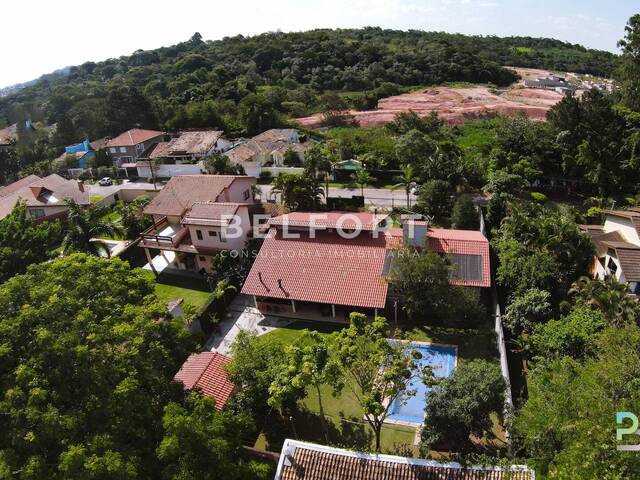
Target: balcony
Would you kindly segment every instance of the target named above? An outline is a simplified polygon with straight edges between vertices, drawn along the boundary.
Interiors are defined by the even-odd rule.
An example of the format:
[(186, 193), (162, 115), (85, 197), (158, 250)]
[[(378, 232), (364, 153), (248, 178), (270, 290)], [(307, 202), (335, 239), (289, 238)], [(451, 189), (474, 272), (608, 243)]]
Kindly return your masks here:
[(161, 221), (143, 232), (142, 231), (140, 246), (147, 248), (151, 248), (163, 250), (180, 251), (190, 253), (197, 253), (197, 250), (192, 246), (188, 228), (177, 225), (171, 225), (165, 217)]

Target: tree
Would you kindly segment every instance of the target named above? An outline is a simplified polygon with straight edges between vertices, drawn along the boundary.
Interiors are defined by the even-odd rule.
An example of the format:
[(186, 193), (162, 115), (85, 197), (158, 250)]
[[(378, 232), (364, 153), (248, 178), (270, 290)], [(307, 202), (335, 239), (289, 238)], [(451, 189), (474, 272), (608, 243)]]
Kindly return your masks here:
[(458, 229), (477, 230), (478, 228), (478, 213), (474, 204), (471, 196), (467, 194), (458, 196), (453, 206), (451, 217), (452, 228)]
[(251, 136), (255, 135), (271, 128), (275, 128), (281, 126), (281, 120), (275, 108), (264, 96), (256, 94), (251, 94), (243, 98), (240, 102), (238, 108), (239, 117), (247, 134)]
[(393, 120), (385, 125), (386, 129), (395, 135), (403, 135), (413, 130), (426, 134), (433, 138), (445, 136), (443, 132), (445, 121), (438, 116), (437, 112), (433, 111), (428, 115), (424, 117), (420, 117), (415, 111), (410, 110), (405, 112), (400, 112), (395, 115)]
[(72, 200), (66, 202), (68, 210), (67, 220), (62, 241), (62, 250), (65, 255), (71, 252), (80, 252), (91, 253), (97, 255), (102, 254), (108, 256), (110, 252), (102, 241), (90, 241), (104, 235), (111, 237), (122, 233), (123, 229), (121, 224), (105, 220), (104, 217), (108, 212), (107, 207), (94, 207), (84, 208), (80, 206)]
[(62, 240), (62, 227), (59, 221), (53, 221), (36, 224), (28, 214), (24, 204), (19, 203), (8, 216), (0, 220), (0, 284), (16, 274), (24, 273), (29, 265), (45, 261), (54, 257), (56, 248), (58, 248)]
[(105, 109), (105, 120), (109, 133), (114, 134), (118, 134), (124, 131), (137, 126), (150, 128), (155, 126), (157, 122), (151, 105), (147, 98), (137, 88), (123, 85), (113, 85), (109, 87), (107, 96), (105, 100), (106, 104)]
[(409, 386), (413, 378), (418, 374), (426, 382), (431, 375), (431, 370), (419, 372), (416, 360), (420, 358), (420, 353), (412, 349), (409, 344), (396, 341), (389, 341), (385, 336), (387, 321), (382, 317), (377, 317), (369, 322), (364, 314), (353, 312), (350, 316), (350, 326), (335, 334), (332, 353), (341, 366), (343, 375), (341, 379), (334, 379), (334, 389), (339, 392), (346, 384), (352, 392), (363, 411), (366, 420), (375, 433), (375, 451), (380, 452), (380, 436), (383, 425), (393, 401), (403, 394), (407, 396), (415, 395), (415, 390), (410, 390)]
[(477, 324), (484, 314), (477, 295), (470, 289), (449, 284), (449, 279), (453, 272), (453, 267), (444, 256), (425, 250), (415, 250), (408, 248), (394, 251), (393, 260), (389, 277), (393, 295), (402, 300), (402, 307), (406, 312), (409, 319), (421, 323), (427, 318), (432, 322), (439, 322), (451, 325), (459, 324), (468, 325)]
[(320, 198), (323, 194), (323, 190), (319, 183), (315, 177), (301, 175), (280, 173), (275, 179), (272, 185), (272, 193), (281, 195), (283, 204), (292, 210), (298, 210), (302, 211), (309, 210), (316, 210), (319, 208)]
[(321, 385), (335, 383), (335, 379), (339, 376), (339, 366), (330, 360), (328, 342), (316, 331), (306, 331), (296, 345), (289, 345), (285, 350), (286, 357), (284, 367), (269, 388), (270, 397), (269, 402), (272, 406), (281, 407), (283, 399), (288, 399), (302, 392), (306, 392), (309, 387), (315, 388), (317, 395), (320, 415), (326, 443), (330, 442), (328, 429), (322, 400)]
[(243, 438), (249, 438), (254, 427), (247, 418), (230, 413), (217, 411), (212, 400), (194, 392), (183, 403), (173, 402), (165, 406), (162, 421), (165, 434), (157, 450), (159, 459), (164, 465), (162, 478), (171, 480), (196, 479), (208, 479), (212, 480), (221, 478), (243, 480), (247, 478), (267, 478), (266, 465), (262, 465), (246, 460), (242, 448)]
[(232, 399), (231, 409), (250, 415), (254, 419), (263, 419), (269, 408), (269, 388), (279, 375), (285, 362), (284, 350), (280, 344), (263, 342), (254, 334), (241, 330), (231, 346), (232, 360), (227, 369), (229, 380), (237, 387), (237, 392)]
[[(640, 466), (640, 457), (634, 452), (621, 452), (616, 450), (615, 423), (616, 411), (640, 411), (640, 392), (637, 387), (640, 377), (640, 329), (633, 323), (620, 328), (608, 327), (603, 330), (596, 342), (595, 356), (578, 361), (565, 356), (543, 362), (534, 369), (528, 379), (528, 399), (515, 418), (512, 433), (515, 444), (525, 452), (536, 472), (548, 478), (561, 480), (584, 479), (615, 480), (634, 477)], [(627, 444), (637, 444), (637, 437), (633, 435), (618, 443)]]
[(621, 61), (616, 72), (616, 76), (620, 84), (620, 88), (619, 95), (624, 105), (637, 112), (640, 112), (640, 14), (636, 14), (630, 18), (625, 28), (625, 37), (618, 42), (618, 47), (622, 48), (622, 54)]
[(440, 379), (427, 395), (425, 423), (421, 436), (421, 450), (425, 452), (436, 447), (458, 452), (469, 448), (470, 435), (480, 438), (490, 433), (492, 426), (491, 414), (502, 414), (504, 407), (504, 394), (506, 386), (498, 363), (477, 359), (462, 363), (450, 377)]
[(403, 171), (402, 175), (396, 177), (394, 181), (399, 182), (393, 188), (404, 188), (406, 194), (407, 204), (407, 208), (411, 207), (410, 201), (410, 197), (411, 191), (416, 185), (416, 180), (413, 169), (412, 165), (406, 165), (403, 167)]
[(138, 270), (117, 258), (109, 261), (82, 254), (73, 255), (29, 267), (25, 274), (15, 276), (0, 286), (0, 383), (3, 387), (3, 395), (0, 399), (0, 429), (0, 463), (24, 478), (151, 479), (160, 478), (162, 469), (154, 451), (164, 435), (161, 420), (164, 406), (173, 401), (180, 402), (184, 395), (182, 388), (173, 382), (173, 377), (181, 364), (195, 346), (179, 319), (172, 319), (153, 293), (153, 284)]
[(542, 359), (565, 356), (577, 359), (593, 354), (598, 335), (607, 324), (603, 311), (593, 309), (587, 306), (578, 305), (566, 316), (558, 320), (552, 320), (546, 323), (542, 323), (535, 326), (531, 335), (528, 340), (530, 347), (533, 356)]
[(235, 164), (230, 161), (229, 157), (219, 152), (215, 152), (204, 158), (203, 161), (206, 173), (218, 175), (244, 175), (244, 168), (239, 164)]
[(311, 176), (319, 180), (324, 180), (325, 184), (324, 196), (328, 199), (329, 193), (329, 182), (333, 169), (334, 156), (327, 146), (322, 146), (318, 144), (314, 144), (306, 150), (303, 164), (304, 168), (304, 175)]
[(442, 180), (429, 180), (422, 185), (418, 193), (416, 205), (417, 209), (421, 214), (432, 217), (437, 222), (447, 223), (453, 207), (454, 197), (454, 191), (449, 182)]
[(535, 325), (546, 322), (551, 312), (550, 296), (549, 292), (532, 288), (519, 295), (514, 296), (509, 303), (504, 314), (503, 319), (505, 326), (516, 336), (523, 333), (527, 334), (531, 332)]
[(606, 281), (600, 280), (594, 280), (586, 276), (582, 276), (573, 284), (569, 292), (573, 297), (577, 304), (587, 305), (603, 312), (606, 321), (613, 325), (620, 326), (624, 325), (625, 323), (636, 322), (640, 314), (640, 303), (636, 297), (631, 295), (626, 284), (619, 283), (615, 278), (610, 278)]
[(78, 141), (78, 134), (71, 118), (66, 114), (61, 114), (57, 119), (53, 142), (59, 149), (63, 149), (65, 146), (69, 146)]
[(421, 177), (423, 173), (422, 167), (426, 159), (434, 155), (437, 151), (438, 146), (436, 142), (428, 136), (417, 130), (411, 130), (406, 133), (397, 139), (395, 146), (395, 154), (400, 165), (412, 165), (416, 174)]
[(152, 221), (150, 217), (144, 215), (143, 211), (150, 201), (149, 197), (145, 195), (141, 195), (133, 200), (132, 202), (126, 203), (122, 201), (117, 202), (115, 206), (115, 211), (119, 214), (121, 218), (120, 222), (127, 238), (130, 239), (136, 239), (140, 234), (143, 231), (152, 225)]
[(372, 183), (374, 179), (368, 171), (361, 167), (357, 167), (352, 176), (353, 181), (360, 186), (361, 190), (361, 196), (364, 197), (364, 189), (365, 185)]

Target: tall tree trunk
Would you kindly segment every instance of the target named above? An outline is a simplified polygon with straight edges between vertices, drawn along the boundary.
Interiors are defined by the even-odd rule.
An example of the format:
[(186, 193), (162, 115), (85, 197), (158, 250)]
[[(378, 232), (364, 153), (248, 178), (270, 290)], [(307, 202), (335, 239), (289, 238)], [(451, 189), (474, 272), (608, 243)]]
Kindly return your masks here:
[(328, 444), (330, 443), (328, 427), (326, 421), (326, 419), (323, 406), (321, 393), (319, 385), (316, 385), (316, 389), (318, 397), (319, 411), (321, 418), (321, 422), (326, 443)]
[(408, 188), (406, 189), (407, 201), (407, 207), (409, 210), (410, 206), (410, 188)]
[(376, 423), (374, 428), (375, 436), (375, 452), (378, 453), (381, 451), (380, 441), (382, 424), (377, 422)]

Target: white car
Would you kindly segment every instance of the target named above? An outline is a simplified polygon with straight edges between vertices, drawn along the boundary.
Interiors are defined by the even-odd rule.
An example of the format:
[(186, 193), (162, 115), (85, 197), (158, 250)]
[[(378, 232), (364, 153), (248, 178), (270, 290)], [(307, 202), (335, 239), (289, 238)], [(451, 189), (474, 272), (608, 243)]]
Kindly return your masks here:
[(98, 183), (101, 186), (111, 186), (113, 183), (111, 178), (109, 177), (105, 177), (101, 179), (100, 179)]

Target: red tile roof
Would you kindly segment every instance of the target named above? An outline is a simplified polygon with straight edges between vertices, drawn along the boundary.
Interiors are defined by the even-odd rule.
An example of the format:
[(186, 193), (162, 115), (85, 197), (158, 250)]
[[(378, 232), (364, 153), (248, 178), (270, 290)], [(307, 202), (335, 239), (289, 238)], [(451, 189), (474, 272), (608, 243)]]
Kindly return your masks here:
[(464, 286), (485, 287), (491, 287), (489, 242), (480, 231), (462, 230), (438, 229), (433, 228), (428, 230), (428, 249), (440, 253), (450, 254), (475, 255), (482, 257), (482, 281), (472, 281), (460, 279), (452, 279), (450, 283)]
[(360, 212), (343, 212), (335, 211), (333, 212), (294, 212), (276, 217), (270, 219), (268, 223), (273, 226), (287, 225), (289, 227), (310, 227), (313, 221), (315, 230), (340, 227), (345, 230), (351, 229), (364, 230), (375, 230), (389, 215), (375, 215), (370, 213)]
[(222, 409), (233, 392), (234, 386), (228, 379), (224, 366), (229, 363), (231, 359), (217, 352), (204, 352), (193, 354), (187, 359), (173, 379), (183, 383), (185, 390), (198, 389), (203, 395), (215, 399), (216, 409)]
[(276, 228), (272, 228), (262, 246), (242, 289), (243, 294), (285, 299), (369, 308), (385, 308), (388, 285), (383, 276), (387, 251), (401, 243), (401, 237), (380, 235), (375, 239), (368, 233), (364, 233), (353, 239), (346, 239), (334, 232), (319, 231), (312, 239), (307, 232), (299, 232), (300, 238), (283, 238), (283, 233)]
[(255, 183), (255, 177), (227, 175), (182, 175), (172, 177), (164, 187), (151, 201), (144, 210), (144, 214), (163, 216), (181, 216), (197, 202), (215, 202), (219, 200), (238, 200), (233, 198), (220, 198), (224, 191), (230, 188), (234, 181), (250, 183)]
[(375, 479), (396, 480), (535, 480), (535, 472), (523, 465), (514, 465), (507, 469), (501, 467), (481, 466), (471, 466), (465, 467), (455, 462), (443, 463), (437, 461), (388, 455), (378, 455), (346, 450), (287, 439), (284, 443), (274, 480), (371, 480)]
[(243, 204), (237, 203), (228, 203), (200, 202), (194, 204), (191, 208), (184, 216), (181, 223), (185, 225), (197, 225), (224, 226), (228, 225), (231, 220), (231, 216), (235, 215), (239, 207)]
[(133, 146), (147, 141), (155, 137), (163, 135), (163, 132), (157, 131), (134, 128), (127, 131), (110, 140), (108, 140), (106, 146), (108, 147)]

